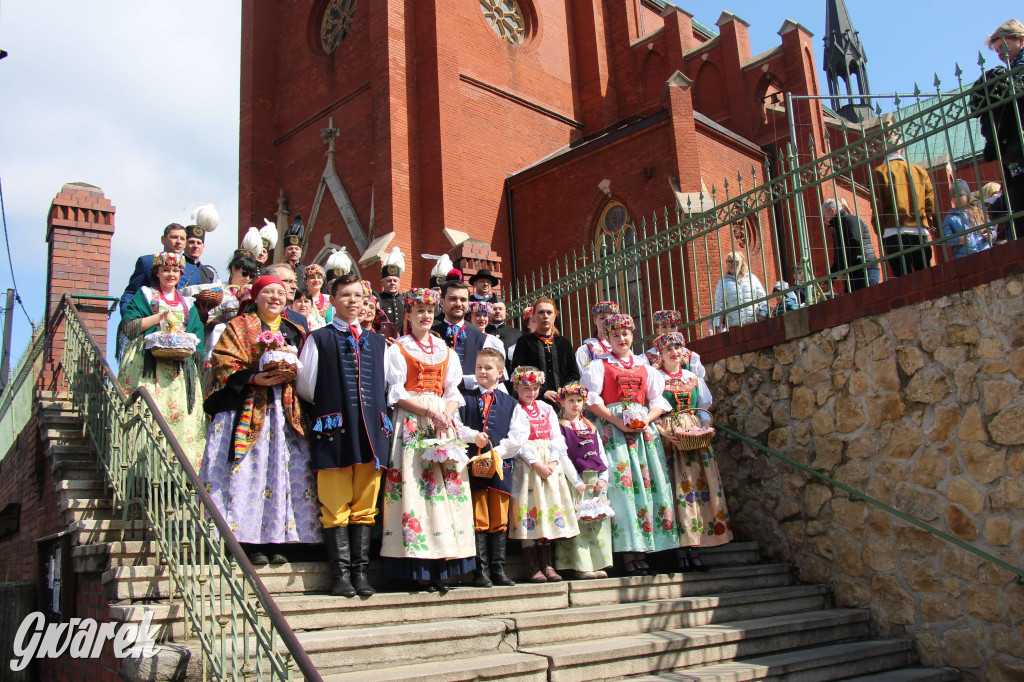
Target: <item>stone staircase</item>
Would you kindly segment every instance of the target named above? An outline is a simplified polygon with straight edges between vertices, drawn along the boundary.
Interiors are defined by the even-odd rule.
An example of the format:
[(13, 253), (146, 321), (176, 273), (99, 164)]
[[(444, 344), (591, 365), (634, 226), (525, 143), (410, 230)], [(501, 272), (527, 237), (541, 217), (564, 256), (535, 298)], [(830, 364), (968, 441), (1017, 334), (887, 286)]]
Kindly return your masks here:
[[(446, 595), (411, 593), (376, 576), (370, 577), (382, 592), (368, 599), (331, 597), (323, 593), (331, 578), (322, 560), (259, 568), (258, 573), (326, 681), (334, 682), (386, 680), (449, 681), (474, 680), (707, 680), (737, 682), (744, 680), (822, 681), (829, 680), (959, 681), (958, 670), (915, 667), (916, 657), (909, 640), (871, 637), (866, 610), (835, 608), (827, 586), (796, 584), (790, 565), (762, 562), (756, 543), (736, 542), (701, 553), (710, 570), (702, 573), (664, 573), (655, 577), (615, 578), (486, 589), (458, 587)], [(73, 409), (58, 397), (49, 396), (40, 407), (41, 427), (64, 520), (74, 532), (74, 570), (101, 574), (112, 622), (140, 622), (148, 610), (168, 646), (147, 670), (121, 672), (130, 679), (199, 679), (199, 648), (187, 639), (180, 602), (171, 600), (166, 567), (159, 564), (152, 544), (138, 522), (122, 529)], [(514, 560), (509, 571), (522, 575), (523, 567)]]

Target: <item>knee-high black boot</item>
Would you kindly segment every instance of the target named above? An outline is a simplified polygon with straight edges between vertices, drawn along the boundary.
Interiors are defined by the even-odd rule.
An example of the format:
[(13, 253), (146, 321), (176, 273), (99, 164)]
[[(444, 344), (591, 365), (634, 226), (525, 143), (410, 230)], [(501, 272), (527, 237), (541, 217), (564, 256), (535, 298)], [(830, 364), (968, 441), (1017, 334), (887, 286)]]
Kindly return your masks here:
[(488, 535), (484, 532), (476, 532), (475, 536), (477, 568), (474, 574), (474, 580), (472, 585), (476, 587), (489, 588), (493, 586), (491, 579), (488, 577), (489, 567)]
[(364, 524), (354, 524), (349, 527), (352, 540), (352, 550), (351, 565), (352, 583), (357, 594), (362, 597), (372, 596), (376, 592), (368, 581), (367, 575), (369, 560), (370, 539), (372, 530), (372, 526)]
[(329, 528), (324, 530), (325, 540), (328, 557), (328, 563), (333, 580), (329, 591), (332, 596), (354, 597), (357, 593), (350, 580), (350, 571), (351, 563), (349, 529), (348, 525)]
[(487, 534), (489, 546), (490, 558), (490, 576), (493, 584), (501, 586), (514, 586), (515, 582), (506, 575), (504, 568), (506, 560), (507, 532), (503, 531)]

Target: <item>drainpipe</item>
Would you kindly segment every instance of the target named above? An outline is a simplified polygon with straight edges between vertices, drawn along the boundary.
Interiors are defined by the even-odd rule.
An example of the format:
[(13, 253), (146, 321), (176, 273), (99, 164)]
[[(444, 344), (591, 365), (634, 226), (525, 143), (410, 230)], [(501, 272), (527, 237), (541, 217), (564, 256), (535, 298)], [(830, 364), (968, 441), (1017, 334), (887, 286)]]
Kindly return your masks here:
[(510, 180), (511, 176), (507, 176), (505, 182), (505, 191), (507, 207), (508, 232), (509, 236), (510, 260), (511, 273), (510, 282), (509, 293), (511, 293), (511, 284), (517, 280), (518, 276), (516, 253), (516, 248), (514, 222), (513, 193), (510, 184)]

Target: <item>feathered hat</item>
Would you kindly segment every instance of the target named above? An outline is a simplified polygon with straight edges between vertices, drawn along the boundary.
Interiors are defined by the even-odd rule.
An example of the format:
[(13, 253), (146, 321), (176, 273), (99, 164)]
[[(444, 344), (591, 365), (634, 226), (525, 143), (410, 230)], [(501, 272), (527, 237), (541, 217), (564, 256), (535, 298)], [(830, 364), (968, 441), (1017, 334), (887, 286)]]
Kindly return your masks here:
[(278, 240), (278, 231), (275, 224), (265, 218), (265, 226), (259, 230), (260, 237), (262, 238), (263, 248), (269, 251), (276, 247)]
[(219, 215), (214, 205), (208, 203), (197, 206), (193, 211), (191, 215), (191, 224), (186, 227), (187, 238), (193, 238), (205, 241), (206, 233), (214, 231), (219, 225)]
[(454, 269), (454, 265), (450, 257), (446, 254), (438, 256), (427, 254), (422, 254), (423, 258), (436, 260), (435, 265), (431, 271), (429, 282), (429, 287), (440, 287), (446, 279), (449, 272)]
[(255, 227), (250, 227), (242, 238), (239, 250), (244, 252), (250, 258), (255, 258), (258, 254), (263, 244), (259, 229)]
[(290, 224), (284, 236), (284, 246), (299, 246), (301, 247), (305, 229), (301, 214), (298, 214)]
[(352, 272), (354, 268), (354, 263), (349, 255), (345, 246), (341, 246), (340, 250), (336, 248), (328, 258), (325, 264), (325, 270), (326, 276), (329, 281)]
[(385, 258), (382, 263), (381, 277), (395, 276), (399, 278), (405, 269), (405, 260), (400, 248), (396, 246), (391, 251)]

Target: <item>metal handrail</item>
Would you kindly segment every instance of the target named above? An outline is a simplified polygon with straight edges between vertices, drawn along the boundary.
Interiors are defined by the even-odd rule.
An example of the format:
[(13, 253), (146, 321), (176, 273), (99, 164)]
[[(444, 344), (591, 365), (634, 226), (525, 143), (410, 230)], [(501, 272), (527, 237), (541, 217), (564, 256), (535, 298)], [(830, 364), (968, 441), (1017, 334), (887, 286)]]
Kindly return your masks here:
[[(274, 640), (279, 639), (306, 680), (321, 680), (318, 671), (263, 583), (190, 463), (149, 391), (141, 386), (128, 396), (119, 385), (115, 374), (81, 319), (70, 294), (65, 294), (54, 319), (63, 313), (67, 326), (64, 367), (72, 400), (86, 420), (86, 428), (98, 452), (111, 458), (103, 463), (109, 482), (114, 488), (115, 503), (127, 522), (131, 508), (139, 509), (148, 529), (154, 533), (159, 551), (168, 567), (176, 596), (180, 596), (186, 614), (186, 628), (197, 635), (212, 673), (220, 678), (262, 676), (261, 662), (267, 662), (273, 679), (290, 679), (289, 662), (280, 656)], [(142, 448), (131, 448), (143, 438), (157, 445), (161, 436), (167, 445), (154, 459)], [(220, 628), (220, 637), (203, 632), (214, 620)], [(92, 416), (106, 423), (97, 429), (88, 428)], [(218, 576), (222, 590), (214, 590), (211, 578)], [(200, 536), (204, 515), (208, 525), (206, 536)], [(233, 562), (241, 573), (241, 581), (234, 580)], [(269, 621), (269, 629), (259, 623), (264, 615)]]
[(808, 466), (797, 461), (729, 428), (716, 423), (715, 429), (734, 439), (750, 445), (847, 493), (852, 501), (864, 501), (904, 521), (924, 530), (941, 539), (975, 555), (1015, 575), (1018, 584), (1024, 584), (1024, 569), (1019, 568), (972, 545), (874, 498)]

